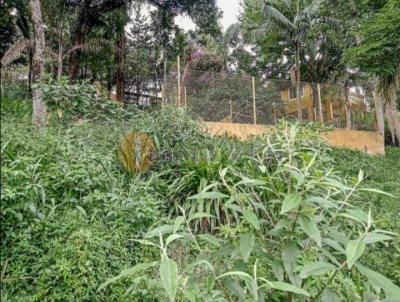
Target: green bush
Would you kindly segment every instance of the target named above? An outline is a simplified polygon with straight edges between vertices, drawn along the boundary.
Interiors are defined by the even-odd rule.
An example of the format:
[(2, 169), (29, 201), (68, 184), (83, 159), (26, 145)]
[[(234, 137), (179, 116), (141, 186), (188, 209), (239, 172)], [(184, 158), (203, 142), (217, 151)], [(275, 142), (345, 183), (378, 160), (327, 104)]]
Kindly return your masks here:
[[(111, 276), (145, 258), (147, 252), (140, 248), (132, 239), (141, 237), (151, 224), (160, 219), (160, 199), (144, 179), (126, 174), (119, 166), (114, 152), (119, 139), (120, 129), (105, 125), (97, 127), (93, 124), (72, 125), (64, 129), (50, 127), (39, 131), (30, 125), (30, 119), (22, 122), (6, 115), (2, 117), (1, 138), (1, 213), (0, 217), (2, 229), (1, 240), (1, 301), (121, 301), (127, 299), (124, 295), (127, 284), (120, 284), (105, 292), (97, 293), (96, 289), (105, 276)], [(139, 293), (137, 300), (141, 301)]]
[[(400, 292), (400, 288), (379, 272), (368, 269), (368, 254), (381, 244), (389, 244), (399, 235), (381, 229), (373, 219), (371, 210), (364, 211), (356, 205), (357, 196), (363, 192), (371, 194), (386, 194), (375, 189), (363, 187), (364, 174), (360, 170), (355, 177), (344, 179), (333, 169), (333, 162), (329, 155), (330, 150), (322, 143), (317, 131), (283, 124), (279, 129), (254, 142), (254, 155), (243, 162), (224, 160), (225, 156), (215, 155), (215, 162), (199, 163), (201, 169), (188, 165), (187, 171), (180, 169), (176, 181), (170, 184), (170, 189), (181, 193), (177, 207), (180, 211), (172, 223), (159, 225), (151, 230), (138, 242), (160, 252), (160, 257), (137, 265), (102, 284), (100, 292), (110, 284), (130, 276), (139, 276), (132, 281), (135, 286), (149, 288), (153, 298), (162, 301), (363, 301), (386, 296), (396, 300)], [(193, 195), (194, 189), (201, 190)], [(192, 188), (192, 183), (198, 187)], [(209, 229), (213, 232), (203, 232)], [(203, 179), (204, 185), (198, 178)]]

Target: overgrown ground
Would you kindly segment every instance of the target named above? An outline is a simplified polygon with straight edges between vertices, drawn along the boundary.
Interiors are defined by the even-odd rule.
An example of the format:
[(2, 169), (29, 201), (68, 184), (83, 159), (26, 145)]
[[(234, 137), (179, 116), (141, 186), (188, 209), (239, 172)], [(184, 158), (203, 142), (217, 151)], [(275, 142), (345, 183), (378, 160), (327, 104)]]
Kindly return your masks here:
[[(385, 147), (385, 156), (372, 156), (361, 152), (342, 149), (335, 149), (332, 153), (337, 169), (344, 175), (356, 177), (361, 169), (365, 174), (364, 184), (369, 187), (378, 189), (393, 194), (397, 198), (391, 198), (384, 195), (366, 193), (362, 193), (358, 202), (363, 209), (368, 210), (370, 207), (380, 227), (384, 229), (389, 229), (396, 233), (400, 233), (400, 148), (394, 147)], [(394, 245), (392, 249), (387, 249), (385, 244), (382, 244), (369, 255), (369, 261), (373, 263), (376, 269), (383, 269), (393, 265), (392, 269), (387, 269), (387, 273), (391, 275), (393, 280), (400, 280), (400, 248), (400, 244)], [(400, 281), (396, 282), (400, 285)]]
[[(132, 284), (129, 279), (121, 279), (102, 290), (97, 291), (101, 283), (125, 269), (157, 257), (157, 250), (139, 244), (134, 239), (142, 238), (153, 224), (169, 221), (168, 217), (175, 217), (179, 203), (221, 177), (221, 168), (230, 166), (240, 173), (256, 173), (249, 168), (251, 160), (247, 158), (256, 152), (253, 143), (246, 144), (229, 138), (211, 138), (199, 132), (195, 123), (173, 110), (146, 112), (135, 110), (128, 112), (110, 109), (104, 117), (98, 115), (96, 121), (88, 120), (71, 121), (60, 124), (54, 120), (46, 129), (38, 131), (30, 125), (30, 106), (28, 102), (2, 102), (1, 144), (1, 301), (156, 301), (151, 288), (141, 287), (129, 288)], [(373, 157), (357, 152), (341, 150), (328, 151), (341, 175), (350, 179), (356, 179), (361, 168), (367, 177), (364, 185), (391, 193), (395, 198), (364, 191), (352, 201), (366, 211), (370, 208), (380, 228), (394, 232), (400, 232), (400, 148), (387, 148), (385, 157)], [(147, 172), (140, 175), (130, 175), (121, 168), (115, 154), (116, 146), (124, 132), (132, 129), (145, 131), (153, 137), (158, 151), (155, 165)], [(368, 251), (362, 262), (399, 283), (400, 277), (399, 249), (398, 240), (379, 242)], [(226, 238), (248, 227), (241, 224), (236, 228), (222, 230)], [(285, 301), (284, 297), (277, 295), (273, 301)], [(327, 154), (321, 163), (330, 162)], [(280, 183), (283, 188), (288, 184)]]

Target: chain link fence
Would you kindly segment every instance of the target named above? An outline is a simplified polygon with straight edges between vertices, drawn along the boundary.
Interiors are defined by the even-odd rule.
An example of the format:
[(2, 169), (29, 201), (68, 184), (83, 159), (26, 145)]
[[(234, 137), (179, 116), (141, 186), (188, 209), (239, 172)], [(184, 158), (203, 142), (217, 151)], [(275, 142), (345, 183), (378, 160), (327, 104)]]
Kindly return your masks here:
[[(197, 70), (188, 72), (184, 70), (181, 77), (176, 70), (171, 72), (164, 82), (162, 94), (162, 104), (172, 104), (182, 107), (188, 112), (205, 121), (271, 125), (276, 124), (280, 118), (297, 119), (298, 115), (297, 93), (296, 84), (289, 80), (256, 78), (248, 75), (224, 72), (202, 71)], [(341, 128), (346, 128), (346, 99), (344, 86), (336, 84), (322, 84), (301, 82), (300, 89), (300, 108), (303, 121), (321, 121), (325, 124)], [(371, 98), (361, 86), (353, 86), (348, 91), (348, 96), (352, 125), (351, 129), (370, 130), (375, 130), (375, 121), (373, 111), (370, 107)]]

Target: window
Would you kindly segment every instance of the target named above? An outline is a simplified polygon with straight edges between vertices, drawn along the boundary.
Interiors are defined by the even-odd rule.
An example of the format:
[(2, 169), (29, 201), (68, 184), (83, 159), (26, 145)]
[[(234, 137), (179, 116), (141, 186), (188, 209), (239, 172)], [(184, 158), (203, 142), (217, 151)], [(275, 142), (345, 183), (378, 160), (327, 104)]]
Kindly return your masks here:
[[(292, 86), (289, 90), (290, 92), (290, 100), (298, 98), (297, 97), (296, 91), (297, 92), (296, 86)], [(300, 97), (303, 97), (304, 95), (304, 85), (301, 84), (300, 87)]]
[(309, 118), (308, 114), (308, 110), (309, 109), (305, 108), (303, 109), (302, 110), (302, 117), (304, 120), (308, 120)]

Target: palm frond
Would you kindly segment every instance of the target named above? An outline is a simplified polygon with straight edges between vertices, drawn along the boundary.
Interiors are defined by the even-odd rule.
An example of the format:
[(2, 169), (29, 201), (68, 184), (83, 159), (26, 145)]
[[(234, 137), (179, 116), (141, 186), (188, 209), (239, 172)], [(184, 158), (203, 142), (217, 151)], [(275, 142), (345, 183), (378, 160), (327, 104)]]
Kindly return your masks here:
[(1, 65), (4, 67), (10, 64), (14, 61), (21, 57), (22, 54), (25, 49), (31, 46), (31, 41), (27, 39), (22, 39), (17, 41), (13, 44), (10, 47), (4, 54), (1, 60)]
[(265, 3), (264, 7), (263, 8), (263, 13), (266, 18), (270, 19), (284, 27), (288, 30), (290, 31), (294, 31), (295, 27), (293, 23), (277, 9), (270, 5)]

